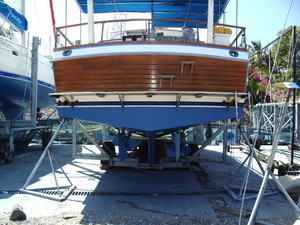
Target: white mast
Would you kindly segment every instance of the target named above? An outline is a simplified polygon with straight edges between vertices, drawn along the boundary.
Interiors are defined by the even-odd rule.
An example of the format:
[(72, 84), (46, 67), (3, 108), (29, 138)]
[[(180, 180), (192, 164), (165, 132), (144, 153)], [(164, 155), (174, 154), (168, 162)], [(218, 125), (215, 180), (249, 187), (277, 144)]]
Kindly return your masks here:
[(207, 28), (207, 43), (213, 43), (213, 26), (214, 10), (214, 0), (208, 0), (208, 11)]
[[(25, 17), (25, 0), (21, 0), (21, 15), (22, 13)], [(26, 40), (26, 32), (24, 31), (22, 31), (22, 41), (21, 45), (24, 46), (25, 46)], [(26, 47), (28, 47), (27, 45)]]
[(95, 42), (94, 33), (94, 9), (93, 0), (89, 0), (87, 1), (88, 3), (88, 39), (89, 43), (93, 43)]

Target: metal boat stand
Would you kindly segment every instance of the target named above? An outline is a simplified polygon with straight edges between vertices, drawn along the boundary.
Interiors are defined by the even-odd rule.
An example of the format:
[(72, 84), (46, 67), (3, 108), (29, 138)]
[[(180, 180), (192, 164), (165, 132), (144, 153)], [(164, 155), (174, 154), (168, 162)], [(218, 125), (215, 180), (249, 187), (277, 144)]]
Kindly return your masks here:
[[(234, 174), (238, 174), (239, 172), (247, 162), (248, 160), (248, 162), (244, 178), (241, 186), (233, 186), (229, 184), (233, 181), (232, 180), (226, 185), (223, 186), (227, 193), (235, 200), (240, 201), (244, 199), (245, 200), (249, 200), (257, 198), (257, 194), (251, 195), (243, 198), (243, 192), (246, 191), (253, 193), (258, 193), (260, 189), (247, 188), (247, 178), (250, 172), (253, 159), (253, 157), (256, 161), (262, 173), (264, 174), (264, 169), (259, 159), (258, 158), (254, 148), (254, 145), (250, 143), (247, 137), (243, 131), (242, 130), (240, 125), (237, 125), (238, 128), (250, 149), (248, 156), (246, 158), (234, 173)], [(269, 180), (268, 179), (268, 184), (271, 190), (264, 193), (265, 197), (279, 193)], [(235, 190), (239, 190), (239, 194), (238, 195), (233, 191)]]
[[(73, 119), (72, 122), (72, 131), (73, 129), (72, 135), (72, 155), (74, 159), (83, 159), (102, 160), (110, 160), (110, 156), (109, 155), (95, 140), (89, 133), (81, 123), (77, 119)], [(78, 127), (81, 129), (85, 137), (95, 146), (96, 146), (99, 151), (99, 154), (93, 153), (81, 153), (77, 151), (77, 133)]]
[(264, 194), (268, 178), (269, 178), (270, 175), (276, 183), (278, 187), (283, 194), (294, 208), (299, 217), (300, 213), (300, 210), (293, 200), (289, 195), (282, 185), (276, 178), (272, 173), (271, 170), (274, 160), (279, 140), (281, 135), (282, 129), (284, 123), (284, 119), (286, 115), (287, 109), (291, 95), (292, 90), (299, 89), (299, 87), (296, 83), (292, 82), (284, 82), (284, 84), (288, 89), (288, 91), (286, 99), (281, 116), (279, 121), (278, 128), (275, 134), (271, 152), (265, 171), (262, 183), (255, 203), (250, 217), (248, 223), (248, 225), (253, 225), (255, 222), (257, 215), (258, 210)]
[[(61, 129), (64, 125), (65, 122), (63, 118), (62, 120), (56, 131), (49, 142), (34, 168), (27, 180), (22, 189), (18, 190), (22, 192), (40, 197), (43, 197), (52, 200), (60, 201), (61, 202), (66, 200), (76, 188), (76, 186), (72, 184), (71, 180), (70, 180), (60, 164), (59, 163), (54, 156), (50, 148)], [(46, 155), (48, 155), (54, 179), (56, 186), (56, 187), (43, 188), (35, 189), (26, 189), (29, 185), (40, 166)], [(58, 181), (55, 170), (54, 171), (53, 161), (55, 161), (57, 165), (69, 183), (69, 185), (67, 186), (59, 186)], [(54, 197), (48, 194), (45, 194), (47, 189), (48, 193), (53, 193), (54, 196), (58, 195), (60, 197)]]
[[(213, 133), (211, 137), (203, 143), (200, 147), (192, 156), (192, 157), (196, 157), (200, 155), (200, 153), (216, 138), (223, 130), (224, 134), (224, 140), (228, 140), (227, 139), (227, 134), (228, 122), (225, 120), (223, 125), (222, 126), (218, 128), (218, 130)], [(222, 157), (223, 161), (227, 161), (226, 160), (227, 142), (225, 141), (223, 143), (223, 153)]]
[[(245, 197), (245, 193), (248, 191), (249, 192), (259, 193), (259, 189), (253, 189), (247, 188), (248, 180), (250, 172), (253, 159), (253, 157), (256, 161), (263, 175), (264, 174), (265, 174), (263, 167), (256, 154), (254, 149), (255, 143), (251, 144), (244, 132), (242, 131), (241, 126), (239, 122), (237, 110), (236, 113), (236, 121), (239, 131), (244, 139), (246, 143), (249, 147), (250, 151), (248, 155), (244, 161), (242, 163), (234, 174), (238, 174), (239, 172), (243, 167), (246, 163), (248, 160), (248, 162), (244, 178), (241, 186), (240, 187), (234, 186), (229, 185), (233, 181), (231, 180), (228, 184), (223, 186), (224, 188), (227, 192), (233, 199), (238, 201), (254, 199), (258, 196), (256, 195), (258, 194)], [(268, 196), (276, 194), (278, 194), (278, 191), (276, 191), (276, 188), (272, 186), (268, 179), (268, 181), (267, 182), (272, 190), (265, 193), (264, 192), (264, 196)], [(235, 103), (236, 109), (238, 108), (237, 97), (237, 93), (235, 93)], [(237, 196), (234, 190), (239, 190), (239, 194)]]

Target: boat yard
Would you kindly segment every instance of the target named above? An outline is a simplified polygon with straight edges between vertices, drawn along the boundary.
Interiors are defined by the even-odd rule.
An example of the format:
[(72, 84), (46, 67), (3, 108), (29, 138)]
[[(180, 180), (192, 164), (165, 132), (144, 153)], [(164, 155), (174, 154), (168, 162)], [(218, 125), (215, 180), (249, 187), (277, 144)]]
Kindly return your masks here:
[[(0, 0), (1, 15), (4, 19), (1, 32), (0, 91), (0, 177), (0, 224), (221, 224), (300, 224), (300, 182), (298, 177), (300, 169), (299, 143), (300, 139), (300, 116), (296, 66), (297, 46), (296, 26), (291, 27), (264, 48), (254, 51), (246, 43), (246, 27), (220, 23), (230, 0), (169, 0), (163, 1), (115, 0), (109, 4), (100, 0), (73, 0), (82, 15), (86, 14), (86, 22), (56, 27), (52, 0), (49, 0), (55, 45), (52, 59), (38, 55), (39, 39), (33, 36), (31, 47), (25, 45), (26, 18), (12, 7)], [(286, 79), (280, 78), (281, 100), (273, 103), (267, 90), (273, 91), (272, 82), (273, 69), (266, 75), (264, 71), (256, 72), (257, 61), (270, 45), (280, 42), (290, 34), (290, 53), (286, 67), (276, 68)], [(13, 38), (12, 30), (22, 35), (22, 49)], [(107, 12), (114, 14), (114, 19), (94, 20), (97, 14), (105, 16)], [(74, 9), (66, 4), (65, 14), (71, 16)], [(131, 13), (140, 13), (143, 18), (126, 18)], [(46, 106), (46, 115), (41, 119), (40, 109)], [(14, 22), (14, 14), (21, 19)], [(56, 113), (54, 120), (49, 118)]]
[[(14, 205), (21, 205), (28, 218), (22, 223), (57, 224), (123, 224), (176, 224), (180, 223), (191, 224), (238, 224), (240, 210), (242, 202), (233, 199), (223, 188), (224, 184), (241, 186), (246, 170), (245, 166), (238, 174), (234, 174), (247, 155), (247, 151), (242, 151), (238, 148), (233, 148), (228, 155), (227, 163), (222, 162), (222, 146), (209, 146), (201, 152), (200, 167), (196, 166), (189, 170), (183, 169), (155, 170), (129, 169), (119, 168), (107, 170), (101, 170), (99, 160), (72, 159), (72, 145), (53, 145), (51, 150), (72, 182), (77, 188), (65, 201), (61, 202), (38, 197), (28, 194), (21, 193), (17, 190), (22, 188), (32, 169), (42, 152), (41, 145), (32, 145), (16, 156), (14, 161), (1, 167), (0, 201), (1, 223), (14, 223), (8, 219)], [(277, 192), (263, 199), (258, 215), (257, 222), (264, 224), (293, 224), (295, 220), (295, 213), (293, 208), (281, 193)], [(30, 184), (32, 189), (38, 189), (51, 197), (59, 198), (56, 190), (53, 176), (49, 170), (50, 166), (49, 160), (45, 160)], [(262, 178), (262, 174), (254, 162), (249, 179), (248, 188), (259, 188)], [(254, 199), (244, 201), (244, 208), (242, 214), (242, 225), (247, 222), (254, 204)], [(57, 172), (58, 183), (63, 186), (67, 184), (66, 179), (61, 172)], [(81, 145), (82, 151), (89, 152), (97, 150), (93, 145)], [(257, 194), (247, 192), (246, 196)]]

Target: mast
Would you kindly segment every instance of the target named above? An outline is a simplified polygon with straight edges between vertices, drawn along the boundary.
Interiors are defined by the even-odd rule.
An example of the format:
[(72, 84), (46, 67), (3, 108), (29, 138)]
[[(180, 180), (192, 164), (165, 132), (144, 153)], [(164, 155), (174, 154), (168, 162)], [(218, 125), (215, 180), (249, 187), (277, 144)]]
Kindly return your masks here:
[[(25, 46), (26, 40), (26, 32), (24, 31), (22, 31), (22, 40), (21, 45), (24, 46)], [(21, 0), (21, 12), (24, 16), (25, 14), (25, 0)], [(27, 45), (26, 47), (28, 47)]]
[(208, 0), (208, 10), (207, 27), (207, 43), (213, 43), (213, 27), (214, 11), (214, 0)]
[(88, 5), (88, 39), (89, 43), (93, 43), (95, 42), (94, 33), (94, 7), (93, 0), (89, 0), (87, 1)]

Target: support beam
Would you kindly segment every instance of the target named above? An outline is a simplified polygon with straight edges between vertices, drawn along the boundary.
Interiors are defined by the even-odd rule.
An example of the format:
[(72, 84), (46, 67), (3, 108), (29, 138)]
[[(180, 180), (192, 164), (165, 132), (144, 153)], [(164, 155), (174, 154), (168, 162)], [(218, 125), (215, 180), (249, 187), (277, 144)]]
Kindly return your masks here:
[(88, 5), (88, 39), (89, 43), (93, 43), (95, 42), (94, 27), (94, 5), (93, 0), (89, 0), (87, 1)]
[[(287, 95), (282, 114), (281, 115), (277, 130), (276, 131), (271, 151), (268, 162), (266, 168), (263, 180), (255, 203), (250, 217), (248, 223), (248, 225), (253, 225), (255, 222), (260, 204), (262, 200), (265, 190), (269, 176), (270, 175), (272, 174), (271, 170), (272, 168), (275, 156), (282, 130), (282, 128), (286, 114), (289, 101), (289, 100), (291, 96), (292, 89), (296, 88), (300, 88), (294, 83), (290, 82), (291, 83), (284, 83), (288, 89), (288, 91)], [(300, 211), (298, 207), (297, 208), (297, 212), (299, 213)], [(283, 189), (281, 190), (285, 193), (287, 192)]]
[(208, 0), (208, 10), (207, 27), (207, 42), (208, 44), (212, 44), (213, 42), (213, 28), (214, 6), (214, 0)]
[(37, 95), (38, 87), (37, 83), (38, 83), (37, 79), (38, 67), (38, 51), (39, 41), (38, 37), (33, 37), (32, 49), (31, 68), (31, 124), (32, 126), (36, 126), (37, 108)]
[(120, 161), (124, 161), (128, 156), (126, 148), (125, 135), (125, 130), (122, 130), (122, 132), (118, 134), (118, 139), (119, 153), (119, 157)]
[(109, 159), (109, 156), (102, 148), (94, 139), (94, 138), (89, 135), (89, 134), (83, 126), (78, 120), (77, 123), (82, 130), (84, 134), (92, 143), (92, 144), (96, 146), (104, 157), (103, 160), (104, 160), (106, 156), (107, 158), (105, 159)]
[[(294, 158), (295, 140), (295, 135), (296, 111), (296, 89), (294, 89), (293, 92), (293, 101), (292, 120), (292, 125), (291, 150), (291, 165), (293, 168), (294, 164)], [(297, 46), (297, 41), (296, 26), (294, 26), (293, 29), (293, 65), (292, 69), (293, 73), (293, 82), (296, 82), (296, 64)]]
[(149, 166), (152, 167), (154, 166), (154, 162), (155, 150), (155, 133), (153, 132), (147, 132), (148, 142), (148, 158)]
[(222, 131), (225, 129), (226, 125), (224, 124), (210, 137), (212, 138), (210, 138), (202, 145), (201, 146), (192, 156), (194, 157), (198, 156), (203, 149), (210, 144), (212, 140), (216, 138), (221, 132)]
[(180, 132), (175, 132), (177, 133), (173, 134), (173, 142), (175, 146), (175, 156), (176, 162), (178, 162), (180, 154)]
[(75, 119), (73, 119), (72, 124), (72, 156), (74, 160), (76, 158), (77, 146), (77, 120)]
[[(41, 197), (42, 197), (53, 200), (62, 201), (66, 200), (71, 193), (76, 189), (76, 186), (72, 184), (71, 180), (69, 178), (65, 172), (62, 167), (55, 158), (50, 149), (56, 137), (64, 124), (64, 120), (62, 120), (62, 121), (54, 134), (45, 149), (35, 166), (28, 178), (23, 187), (20, 191), (26, 193)], [(49, 156), (49, 160), (51, 167), (53, 176), (56, 184), (55, 188), (59, 194), (59, 198), (57, 198), (38, 192), (39, 191), (35, 189), (33, 190), (28, 190), (27, 188), (29, 185), (40, 166), (47, 154)], [(56, 173), (53, 164), (53, 160), (56, 162), (59, 168), (69, 183), (69, 186), (59, 186), (57, 176), (56, 178)], [(54, 189), (51, 187), (49, 188), (41, 188), (44, 190)], [(61, 189), (66, 189), (65, 191), (61, 191)]]
[(227, 141), (228, 137), (228, 122), (226, 119), (224, 122), (225, 128), (224, 126), (223, 141), (223, 148), (222, 159), (225, 163), (227, 160), (227, 155), (228, 145)]

